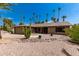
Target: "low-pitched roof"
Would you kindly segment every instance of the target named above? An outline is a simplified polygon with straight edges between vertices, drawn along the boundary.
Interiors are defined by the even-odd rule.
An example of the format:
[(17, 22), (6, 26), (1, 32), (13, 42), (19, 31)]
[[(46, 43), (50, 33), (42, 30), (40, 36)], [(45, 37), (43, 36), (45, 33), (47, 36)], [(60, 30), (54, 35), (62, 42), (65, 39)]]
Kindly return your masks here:
[[(52, 23), (48, 23), (36, 24), (32, 24), (31, 27), (43, 27), (56, 26), (70, 26), (72, 25), (68, 22), (50, 22)], [(30, 25), (17, 25), (19, 26), (15, 26), (15, 27), (28, 26)]]
[(55, 26), (70, 26), (72, 25), (68, 22), (50, 22), (52, 23), (47, 23), (37, 24), (33, 24), (30, 26), (35, 27), (44, 27)]

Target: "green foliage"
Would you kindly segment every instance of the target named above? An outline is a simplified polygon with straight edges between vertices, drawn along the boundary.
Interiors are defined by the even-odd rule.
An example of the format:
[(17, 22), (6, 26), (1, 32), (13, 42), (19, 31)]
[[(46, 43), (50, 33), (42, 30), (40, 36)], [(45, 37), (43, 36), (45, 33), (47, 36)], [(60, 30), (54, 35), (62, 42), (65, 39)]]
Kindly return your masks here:
[(12, 32), (13, 23), (11, 19), (5, 18), (3, 20), (3, 30), (13, 33)]
[(45, 21), (46, 22), (48, 22), (47, 18)]
[(51, 20), (54, 22), (57, 22), (56, 18), (52, 17), (51, 16)]
[(40, 22), (43, 23), (44, 23), (44, 21)]
[(72, 28), (68, 29), (65, 29), (65, 33), (71, 38), (73, 39), (70, 39), (74, 42), (79, 43), (79, 25), (73, 25)]
[(7, 26), (3, 25), (3, 30), (6, 31), (7, 31)]
[(10, 28), (8, 28), (7, 31), (11, 33), (13, 33), (12, 29)]
[(62, 16), (63, 20), (64, 22), (66, 17), (67, 19), (67, 16)]
[(20, 22), (19, 25), (24, 25), (24, 23)]
[(27, 40), (31, 35), (31, 30), (26, 28), (24, 30), (24, 34)]
[(9, 3), (0, 3), (0, 9), (9, 10), (13, 10), (9, 7), (12, 6), (14, 5), (10, 3)]

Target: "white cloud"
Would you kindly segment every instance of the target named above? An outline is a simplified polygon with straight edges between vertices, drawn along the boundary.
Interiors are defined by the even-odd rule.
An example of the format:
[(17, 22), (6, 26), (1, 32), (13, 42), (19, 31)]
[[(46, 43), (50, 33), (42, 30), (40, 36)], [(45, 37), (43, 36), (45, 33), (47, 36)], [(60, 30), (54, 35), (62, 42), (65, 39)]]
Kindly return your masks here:
[(51, 23), (53, 21), (49, 20), (48, 23)]

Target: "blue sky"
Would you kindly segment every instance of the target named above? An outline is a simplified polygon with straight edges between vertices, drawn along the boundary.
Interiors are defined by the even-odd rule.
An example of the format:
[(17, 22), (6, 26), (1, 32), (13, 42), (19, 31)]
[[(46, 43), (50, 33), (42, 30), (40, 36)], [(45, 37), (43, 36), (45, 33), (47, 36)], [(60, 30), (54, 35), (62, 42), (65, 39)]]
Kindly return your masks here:
[[(73, 24), (79, 23), (79, 4), (77, 3), (19, 3), (14, 6), (9, 7), (11, 8), (15, 11), (13, 12), (0, 9), (0, 13), (3, 13), (1, 14), (0, 14), (2, 17), (11, 18), (14, 23), (18, 25), (22, 16), (25, 16), (24, 22), (25, 24), (29, 24), (30, 21), (29, 20), (30, 17), (32, 17), (32, 13), (34, 12), (38, 15), (40, 15), (40, 20), (42, 20), (40, 21), (45, 20), (45, 14), (48, 13), (49, 15), (48, 14), (49, 18), (48, 16), (48, 21), (51, 22), (51, 18), (53, 14), (52, 10), (55, 9), (56, 9), (56, 18), (57, 16), (57, 11), (58, 13), (57, 8), (60, 7), (61, 9), (60, 16), (60, 21), (62, 21), (62, 18), (61, 18), (64, 14), (65, 15), (67, 16), (66, 21), (68, 21)], [(34, 19), (32, 19), (32, 22), (34, 22)], [(0, 22), (1, 25), (3, 23), (1, 22)]]

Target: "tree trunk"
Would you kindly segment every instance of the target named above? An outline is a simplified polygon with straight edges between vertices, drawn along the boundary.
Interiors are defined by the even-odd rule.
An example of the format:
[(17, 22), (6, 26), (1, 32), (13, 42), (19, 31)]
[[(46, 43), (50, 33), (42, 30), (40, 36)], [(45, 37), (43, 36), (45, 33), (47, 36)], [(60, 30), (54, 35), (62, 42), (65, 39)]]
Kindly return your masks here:
[(29, 27), (30, 29), (31, 31), (31, 23)]
[(60, 9), (58, 12), (58, 17), (57, 22), (59, 22), (60, 18)]
[(64, 17), (63, 19), (63, 23), (65, 21)]
[(0, 39), (2, 39), (1, 33), (1, 29), (0, 32)]

